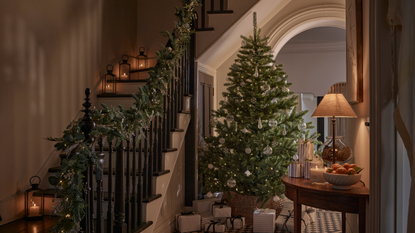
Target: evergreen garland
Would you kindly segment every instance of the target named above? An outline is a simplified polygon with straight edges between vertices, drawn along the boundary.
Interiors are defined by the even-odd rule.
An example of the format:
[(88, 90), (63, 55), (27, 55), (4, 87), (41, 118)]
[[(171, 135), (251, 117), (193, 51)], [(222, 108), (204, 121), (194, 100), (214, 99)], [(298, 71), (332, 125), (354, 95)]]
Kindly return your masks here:
[[(94, 142), (100, 138), (105, 139), (109, 142), (116, 140), (116, 147), (124, 140), (131, 140), (134, 133), (138, 132), (137, 140), (140, 140), (143, 133), (143, 129), (149, 128), (149, 123), (154, 117), (163, 115), (163, 96), (169, 87), (170, 82), (174, 76), (174, 68), (185, 50), (185, 44), (190, 41), (190, 34), (194, 32), (189, 28), (192, 21), (196, 16), (195, 9), (199, 4), (199, 0), (182, 0), (182, 9), (176, 8), (176, 13), (177, 21), (174, 28), (173, 33), (165, 32), (165, 35), (169, 38), (171, 42), (170, 46), (162, 46), (161, 50), (156, 53), (158, 59), (155, 67), (150, 68), (149, 77), (145, 86), (139, 88), (139, 92), (131, 96), (136, 100), (131, 108), (125, 110), (122, 106), (114, 107), (109, 107), (102, 103), (104, 110), (98, 111), (96, 108), (91, 115), (96, 126), (91, 133)], [(83, 172), (85, 172), (88, 166), (100, 167), (96, 153), (92, 151), (95, 143), (87, 142), (84, 141), (85, 137), (81, 129), (83, 123), (81, 118), (70, 123), (64, 132), (62, 138), (53, 138), (49, 137), (46, 139), (57, 143), (54, 146), (57, 150), (65, 152), (67, 156), (62, 162), (62, 166), (58, 176), (53, 176), (49, 177), (50, 184), (55, 186), (60, 192), (61, 202), (59, 202), (55, 208), (55, 213), (61, 217), (57, 224), (53, 228), (53, 232), (79, 232), (81, 229), (80, 222), (85, 216), (85, 203), (82, 197), (85, 188)]]

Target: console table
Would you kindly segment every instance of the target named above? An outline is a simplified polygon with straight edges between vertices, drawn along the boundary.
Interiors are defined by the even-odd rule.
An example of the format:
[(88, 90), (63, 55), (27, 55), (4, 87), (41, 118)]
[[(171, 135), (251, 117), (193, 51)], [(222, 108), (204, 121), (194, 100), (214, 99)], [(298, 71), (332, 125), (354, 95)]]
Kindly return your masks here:
[(285, 195), (294, 202), (294, 232), (297, 233), (301, 232), (301, 206), (302, 204), (322, 209), (342, 212), (342, 232), (345, 232), (346, 213), (359, 213), (359, 233), (365, 233), (366, 202), (369, 197), (369, 190), (361, 183), (352, 186), (352, 190), (339, 190), (333, 189), (331, 184), (327, 185), (311, 185), (310, 180), (302, 178), (291, 178), (287, 176), (282, 176), (282, 181), (285, 185)]

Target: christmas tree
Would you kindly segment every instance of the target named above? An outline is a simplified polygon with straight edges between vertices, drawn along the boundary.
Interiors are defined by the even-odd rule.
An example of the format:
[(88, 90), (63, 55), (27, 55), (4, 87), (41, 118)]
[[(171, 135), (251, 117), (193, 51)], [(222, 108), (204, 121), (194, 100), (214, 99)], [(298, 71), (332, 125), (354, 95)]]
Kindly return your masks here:
[[(254, 12), (254, 31), (253, 36), (246, 37), (242, 36), (242, 45), (234, 64), (230, 68), (227, 80), (227, 92), (222, 93), (226, 100), (220, 102), (220, 108), (212, 114), (209, 126), (214, 127), (217, 135), (205, 137), (204, 154), (200, 159), (199, 170), (204, 175), (205, 181), (204, 192), (231, 191), (244, 195), (259, 196), (258, 201), (264, 204), (274, 195), (280, 195), (284, 193), (281, 178), (287, 171), (287, 167), (297, 152), (297, 146), (298, 138), (302, 138), (313, 127), (310, 122), (306, 124), (302, 118), (307, 111), (296, 112), (297, 96), (288, 89), (292, 84), (287, 82), (288, 76), (282, 71), (282, 65), (276, 65), (271, 48), (267, 43), (267, 38), (261, 38), (260, 33), (256, 25), (256, 15)], [(315, 138), (317, 134), (310, 137)]]

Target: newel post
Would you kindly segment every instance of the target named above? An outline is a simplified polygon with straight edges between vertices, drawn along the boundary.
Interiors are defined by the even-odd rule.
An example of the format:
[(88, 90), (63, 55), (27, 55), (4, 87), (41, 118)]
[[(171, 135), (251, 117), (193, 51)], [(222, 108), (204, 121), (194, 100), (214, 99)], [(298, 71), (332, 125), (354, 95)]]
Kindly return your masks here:
[[(92, 180), (92, 174), (89, 172), (91, 168), (89, 163), (87, 169), (83, 174), (85, 176), (84, 181), (85, 184), (84, 201), (86, 205), (85, 210), (85, 216), (81, 222), (82, 232), (94, 232), (92, 221), (93, 221), (93, 212), (90, 207), (92, 206), (93, 202), (91, 199), (91, 185), (90, 181)], [(81, 129), (84, 134), (85, 138), (84, 137), (84, 142), (92, 143), (92, 139), (90, 134), (95, 127), (95, 124), (92, 119), (91, 114), (91, 109), (90, 111), (91, 104), (89, 101), (89, 96), (91, 92), (88, 87), (85, 91), (86, 99), (85, 97), (85, 102), (83, 105), (85, 109), (81, 111), (85, 113), (84, 115), (82, 124)]]

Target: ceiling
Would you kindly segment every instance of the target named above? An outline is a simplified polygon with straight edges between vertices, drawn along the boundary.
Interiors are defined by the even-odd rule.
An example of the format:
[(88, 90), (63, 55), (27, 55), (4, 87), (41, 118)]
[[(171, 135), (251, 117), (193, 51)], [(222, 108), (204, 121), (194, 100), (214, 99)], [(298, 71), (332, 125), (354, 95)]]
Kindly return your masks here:
[(293, 44), (299, 44), (322, 43), (331, 43), (346, 42), (346, 33), (344, 29), (335, 27), (317, 27), (319, 28), (315, 28), (307, 30), (295, 36), (290, 40), (288, 41), (286, 45)]

